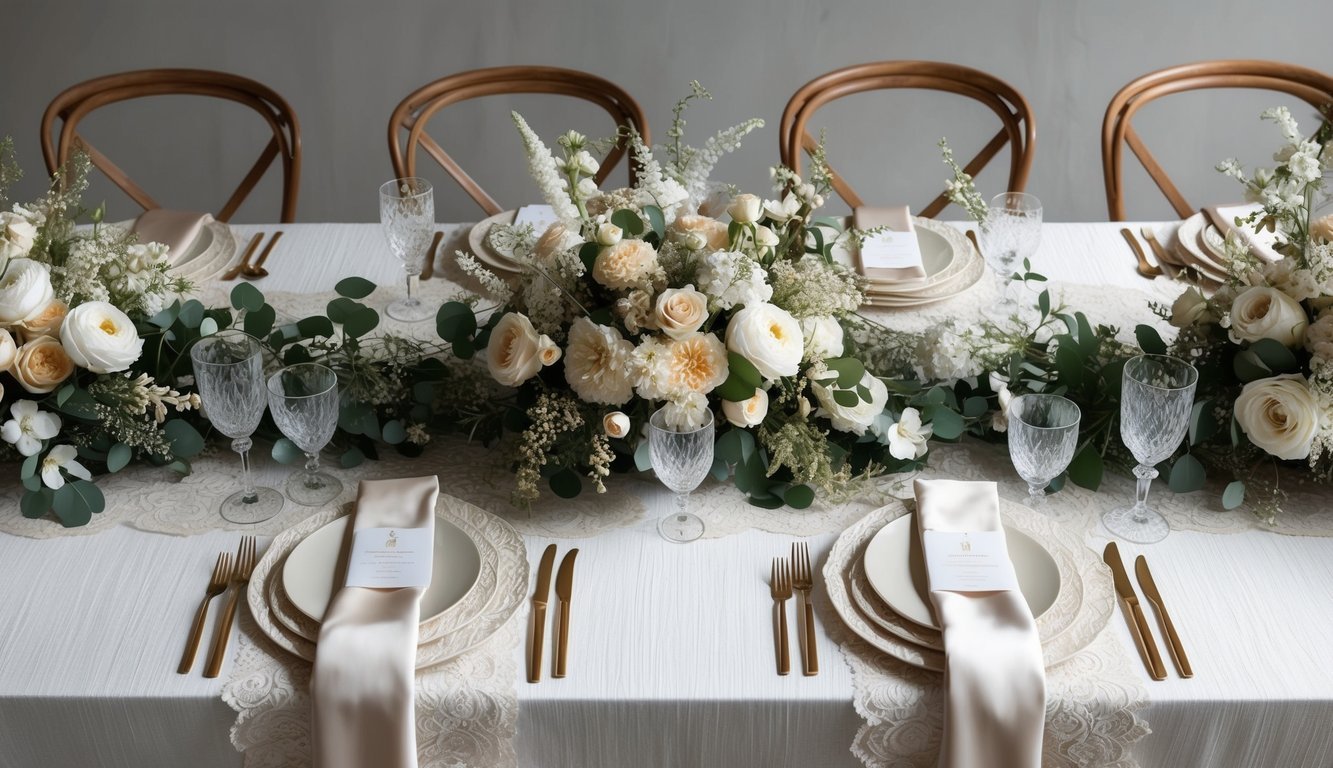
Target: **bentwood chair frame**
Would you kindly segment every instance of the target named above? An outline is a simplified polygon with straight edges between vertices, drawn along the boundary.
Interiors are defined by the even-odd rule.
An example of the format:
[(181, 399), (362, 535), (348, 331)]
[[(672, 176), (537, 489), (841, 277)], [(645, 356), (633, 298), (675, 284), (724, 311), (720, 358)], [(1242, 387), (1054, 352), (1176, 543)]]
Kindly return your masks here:
[[(552, 94), (576, 97), (600, 106), (613, 118), (618, 127), (631, 127), (640, 134), (645, 144), (652, 144), (646, 116), (637, 102), (622, 88), (598, 76), (575, 70), (543, 66), (507, 66), (466, 71), (435, 80), (411, 93), (393, 111), (388, 127), (388, 142), (394, 173), (399, 178), (416, 176), (418, 147), (438, 162), (489, 216), (505, 210), (426, 131), (430, 119), (444, 107), (479, 97), (507, 94)], [(600, 185), (626, 153), (629, 143), (622, 137), (602, 162), (594, 180)], [(634, 185), (637, 177), (635, 163), (631, 160), (629, 169), (630, 183)], [(400, 136), (405, 130), (407, 136), (400, 146)]]
[[(261, 116), (272, 131), (272, 138), (215, 217), (228, 222), (275, 160), (280, 160), (283, 176), (281, 222), (295, 221), (301, 166), (300, 124), (290, 105), (272, 89), (251, 79), (223, 72), (191, 69), (151, 69), (108, 75), (74, 85), (59, 94), (47, 107), (41, 122), (42, 150), (48, 172), (53, 174), (64, 165), (77, 146), (88, 153), (91, 163), (145, 210), (162, 207), (145, 190), (78, 132), (79, 123), (96, 109), (118, 102), (160, 95), (195, 95), (232, 101), (251, 108)], [(55, 129), (58, 120), (62, 123), (57, 136)]]
[(1190, 216), (1196, 209), (1190, 205), (1143, 142), (1131, 123), (1134, 114), (1145, 105), (1166, 95), (1195, 90), (1226, 88), (1270, 90), (1295, 96), (1321, 110), (1333, 103), (1333, 77), (1311, 69), (1285, 63), (1257, 60), (1216, 60), (1173, 66), (1147, 74), (1128, 83), (1111, 99), (1104, 117), (1101, 142), (1105, 186), (1110, 219), (1117, 222), (1125, 219), (1123, 186), (1123, 147), (1127, 145), (1182, 219)]
[[(813, 152), (818, 144), (806, 129), (812, 115), (823, 106), (837, 99), (863, 92), (888, 89), (920, 89), (950, 92), (976, 100), (994, 112), (1003, 124), (1000, 130), (963, 169), (974, 177), (1008, 143), (1011, 157), (1007, 191), (1023, 192), (1031, 169), (1035, 136), (1035, 123), (1030, 106), (1018, 91), (1000, 79), (975, 69), (949, 63), (904, 60), (860, 64), (837, 70), (816, 78), (797, 91), (789, 101), (782, 116), (779, 139), (782, 163), (800, 175), (802, 150)], [(864, 203), (842, 176), (833, 171), (831, 175), (832, 187), (848, 205), (854, 208)], [(933, 218), (950, 203), (944, 192), (919, 211), (922, 217)]]

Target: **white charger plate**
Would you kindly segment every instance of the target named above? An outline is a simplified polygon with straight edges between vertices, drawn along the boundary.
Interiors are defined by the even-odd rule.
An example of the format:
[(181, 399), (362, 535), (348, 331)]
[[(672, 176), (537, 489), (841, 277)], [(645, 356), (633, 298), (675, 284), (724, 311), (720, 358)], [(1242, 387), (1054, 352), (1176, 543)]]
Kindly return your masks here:
[(1201, 241), (1202, 234), (1208, 223), (1204, 213), (1200, 212), (1184, 220), (1176, 232), (1176, 251), (1185, 265), (1196, 269), (1205, 276), (1220, 282), (1226, 282), (1228, 269), (1225, 263), (1216, 259), (1204, 251)]
[(494, 225), (509, 225), (513, 223), (517, 214), (517, 209), (501, 212), (480, 221), (469, 230), (468, 241), (470, 250), (478, 259), (489, 266), (504, 272), (519, 273), (520, 269), (511, 259), (494, 251), (486, 241), (487, 236)]
[[(918, 625), (938, 631), (939, 627), (930, 604), (925, 565), (916, 533), (914, 515), (905, 515), (894, 520), (878, 532), (867, 545), (863, 565), (868, 583), (874, 591), (894, 612)], [(1032, 610), (1034, 618), (1039, 618), (1056, 602), (1060, 588), (1060, 571), (1051, 553), (1036, 540), (1006, 524), (1004, 531), (1010, 558), (1014, 566), (1020, 589)]]

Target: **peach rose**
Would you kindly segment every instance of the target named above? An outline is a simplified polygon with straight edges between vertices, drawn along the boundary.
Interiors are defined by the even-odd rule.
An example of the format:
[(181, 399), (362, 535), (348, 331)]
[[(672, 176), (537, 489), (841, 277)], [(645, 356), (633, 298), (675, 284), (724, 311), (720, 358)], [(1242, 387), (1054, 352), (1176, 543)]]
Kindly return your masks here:
[(36, 394), (49, 393), (74, 373), (75, 365), (59, 341), (51, 337), (42, 336), (19, 347), (11, 372), (21, 385), (29, 392)]
[(30, 341), (42, 336), (59, 337), (61, 325), (69, 311), (68, 306), (59, 299), (53, 298), (41, 311), (16, 325), (22, 330), (24, 338)]
[(671, 227), (677, 241), (688, 246), (693, 250), (725, 250), (729, 243), (728, 225), (709, 217), (700, 215), (686, 215), (676, 218)]
[(679, 289), (666, 289), (657, 297), (655, 307), (655, 319), (658, 326), (665, 334), (674, 339), (681, 339), (698, 330), (708, 317), (707, 298), (704, 294), (696, 290), (692, 284)]

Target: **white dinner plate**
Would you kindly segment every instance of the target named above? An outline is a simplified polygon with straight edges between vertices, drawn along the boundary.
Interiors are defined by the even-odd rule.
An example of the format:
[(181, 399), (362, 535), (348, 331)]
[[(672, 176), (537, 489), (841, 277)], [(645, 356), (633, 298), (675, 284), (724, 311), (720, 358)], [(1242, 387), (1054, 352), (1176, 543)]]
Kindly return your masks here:
[(478, 259), (489, 266), (502, 271), (516, 273), (520, 271), (519, 267), (508, 257), (498, 253), (487, 244), (487, 236), (494, 225), (512, 225), (517, 214), (517, 210), (507, 210), (489, 217), (479, 222), (469, 231), (468, 240), (470, 250)]
[(906, 620), (897, 614), (875, 595), (866, 581), (862, 561), (851, 562), (848, 578), (849, 594), (852, 602), (872, 624), (890, 635), (930, 650), (944, 651), (943, 636), (940, 631), (927, 628)]
[[(287, 557), (282, 570), (282, 588), (293, 606), (315, 622), (321, 621), (345, 568), (344, 540), (350, 517), (341, 517), (327, 524), (304, 539)], [(461, 600), (477, 581), (481, 565), (480, 555), (476, 544), (458, 527), (438, 517), (435, 521), (432, 577), (430, 586), (423, 593), (420, 605), (421, 620), (428, 621)]]
[[(939, 627), (930, 605), (924, 559), (916, 532), (914, 515), (904, 515), (891, 522), (878, 532), (867, 545), (863, 565), (868, 582), (880, 599), (902, 617), (924, 627), (938, 631)], [(1056, 601), (1060, 588), (1060, 571), (1050, 552), (1034, 539), (1008, 525), (1004, 525), (1005, 536), (1010, 558), (1013, 563), (1021, 590), (1035, 618), (1040, 618)]]
[(1205, 251), (1201, 243), (1203, 231), (1209, 224), (1204, 213), (1200, 212), (1184, 220), (1176, 232), (1175, 244), (1177, 253), (1187, 266), (1195, 268), (1209, 278), (1225, 283), (1228, 271), (1225, 261), (1217, 259)]

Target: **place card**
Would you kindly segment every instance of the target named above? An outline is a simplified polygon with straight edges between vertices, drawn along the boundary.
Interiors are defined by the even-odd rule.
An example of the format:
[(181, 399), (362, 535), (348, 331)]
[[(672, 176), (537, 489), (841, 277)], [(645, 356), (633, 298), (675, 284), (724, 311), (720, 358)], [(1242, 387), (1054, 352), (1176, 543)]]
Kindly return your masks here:
[(866, 238), (860, 247), (858, 259), (861, 272), (866, 277), (907, 282), (923, 280), (926, 276), (920, 247), (908, 206), (884, 207), (861, 206), (854, 211), (854, 226), (861, 231), (880, 229), (877, 233)]
[(433, 559), (433, 531), (428, 528), (367, 528), (356, 531), (353, 537), (346, 586), (376, 588), (428, 587), (431, 582)]
[(553, 224), (559, 221), (550, 205), (527, 205), (519, 208), (516, 213), (513, 226), (517, 227), (526, 224), (532, 225), (535, 236), (540, 237)]
[(1004, 534), (1000, 531), (950, 532), (927, 530), (922, 535), (925, 558), (931, 591), (981, 592), (986, 591), (1010, 591), (1018, 588), (1017, 576), (1008, 555)]

